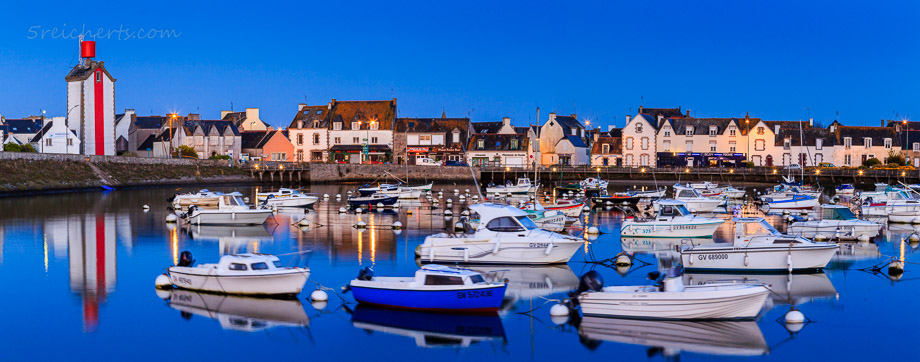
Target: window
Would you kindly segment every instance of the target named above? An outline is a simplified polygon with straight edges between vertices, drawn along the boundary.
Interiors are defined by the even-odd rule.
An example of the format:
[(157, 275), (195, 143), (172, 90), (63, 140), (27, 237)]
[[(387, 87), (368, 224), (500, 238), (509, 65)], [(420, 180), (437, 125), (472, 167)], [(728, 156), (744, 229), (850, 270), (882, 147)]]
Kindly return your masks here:
[(336, 130), (342, 130), (342, 123), (340, 122), (335, 122), (333, 126), (333, 129)]
[(626, 142), (626, 149), (628, 150), (632, 150), (633, 148), (633, 138), (631, 137), (627, 137)]
[(359, 137), (353, 137), (352, 142), (354, 144), (360, 144), (360, 140)]
[(378, 130), (379, 124), (378, 122), (371, 122), (369, 127), (371, 131), (372, 130)]
[(280, 153), (271, 153), (271, 157), (270, 155), (272, 161), (283, 161), (287, 160), (286, 153), (282, 152)]
[(371, 144), (377, 144), (378, 142), (378, 137), (371, 137)]
[(429, 275), (426, 275), (425, 284), (428, 285), (463, 285), (463, 281), (462, 277), (456, 276)]
[(845, 155), (844, 158), (844, 164), (848, 166), (851, 165), (851, 155)]
[(736, 136), (736, 128), (732, 127), (729, 130), (729, 135), (732, 136)]
[(602, 153), (606, 154), (609, 153), (610, 147), (610, 145), (608, 144), (603, 144), (602, 147)]
[(711, 141), (709, 142), (710, 148), (710, 152), (715, 152), (717, 147), (717, 142), (715, 141)]
[(920, 152), (920, 142), (914, 142), (912, 145), (913, 151), (918, 152)]
[(715, 126), (710, 126), (709, 133), (710, 137), (714, 137), (717, 136), (717, 127)]
[(888, 138), (885, 138), (884, 141), (884, 147), (885, 149), (889, 149), (892, 148), (892, 139)]
[(687, 152), (691, 152), (693, 147), (693, 141), (686, 141), (685, 146), (686, 144), (686, 150)]
[(297, 161), (303, 161), (303, 150), (298, 150), (297, 153)]
[(53, 139), (49, 138), (47, 139), (46, 140), (45, 145), (48, 146), (52, 146), (52, 140)]
[(868, 149), (872, 147), (872, 139), (870, 138), (864, 138), (864, 144), (866, 149)]
[(671, 132), (670, 131), (669, 129), (664, 131), (664, 135), (665, 137), (669, 137)]
[(351, 129), (354, 130), (360, 130), (361, 128), (361, 122), (352, 122), (351, 125)]
[(643, 127), (642, 123), (637, 123), (636, 126), (635, 131), (636, 129), (636, 133), (642, 133), (643, 131)]
[(259, 263), (255, 263), (251, 264), (251, 269), (254, 270), (265, 270), (269, 269), (268, 265), (266, 263), (262, 262), (257, 262)]
[(512, 217), (499, 217), (490, 221), (486, 226), (487, 229), (491, 231), (502, 232), (515, 232), (524, 231), (525, 229), (518, 224)]
[(320, 143), (320, 137), (319, 133), (314, 133), (313, 138), (313, 144), (316, 145)]
[(277, 260), (273, 261), (273, 263), (274, 267), (275, 265), (275, 268), (284, 268), (284, 267), (280, 260)]
[(791, 138), (788, 137), (784, 139), (784, 144), (783, 146), (784, 150), (790, 150), (791, 146)]
[(844, 140), (844, 145), (845, 149), (850, 149), (852, 146), (852, 138), (849, 137), (845, 137)]
[(304, 139), (303, 134), (298, 134), (297, 137), (297, 144), (299, 145), (303, 145), (303, 143)]
[(230, 270), (243, 271), (248, 270), (247, 266), (245, 264), (235, 263), (231, 263), (228, 268)]
[(688, 136), (692, 136), (693, 134), (693, 127), (691, 126), (687, 126), (685, 130), (685, 135)]
[(649, 147), (649, 138), (647, 137), (642, 137), (641, 140), (641, 149), (643, 150), (647, 150)]
[(452, 135), (452, 142), (455, 143), (459, 143), (460, 141), (460, 133), (458, 132), (454, 132)]
[(518, 148), (518, 142), (520, 142), (516, 139), (512, 139), (510, 142), (510, 149), (513, 150), (517, 150)]
[(96, 82), (101, 82), (102, 80), (102, 73), (103, 72), (99, 71), (97, 72), (96, 73)]
[(314, 113), (317, 115), (321, 115), (323, 114), (323, 110), (318, 110)]
[(336, 144), (340, 144), (342, 143), (341, 141), (341, 137), (335, 137), (334, 139), (334, 143)]
[(484, 149), (484, 147), (485, 143), (483, 139), (479, 139), (478, 141), (477, 139), (477, 149), (481, 149), (480, 150)]
[(757, 130), (757, 134), (760, 135), (764, 135), (765, 131), (764, 127), (758, 127)]
[(648, 166), (649, 164), (649, 155), (647, 154), (641, 154), (640, 157), (640, 165), (644, 166)]
[(313, 123), (313, 128), (319, 128), (320, 121), (316, 120), (314, 120)]
[(517, 216), (516, 218), (526, 229), (530, 230), (539, 229), (540, 227), (535, 224), (528, 216)]
[(67, 144), (68, 146), (72, 146), (73, 144), (73, 140), (72, 138), (68, 138), (67, 140)]
[(671, 144), (670, 140), (664, 140), (663, 143), (663, 150), (666, 152), (670, 152), (671, 150)]
[(627, 154), (626, 153), (625, 158), (626, 165), (633, 165), (633, 155), (631, 154)]
[(823, 139), (815, 139), (815, 146), (816, 150), (821, 150), (823, 147)]
[(430, 143), (431, 139), (431, 135), (420, 135), (419, 138), (420, 141), (426, 141)]

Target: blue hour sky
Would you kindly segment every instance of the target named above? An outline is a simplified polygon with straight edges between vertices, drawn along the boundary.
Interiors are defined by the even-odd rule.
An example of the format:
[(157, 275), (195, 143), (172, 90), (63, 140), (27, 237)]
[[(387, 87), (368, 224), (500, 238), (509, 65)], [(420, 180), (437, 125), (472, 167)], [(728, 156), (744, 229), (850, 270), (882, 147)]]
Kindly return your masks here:
[[(920, 120), (920, 73), (917, 69), (920, 3), (908, 1), (681, 1), (608, 2), (478, 1), (452, 2), (341, 1), (255, 2), (93, 2), (87, 7), (71, 1), (16, 2), (5, 4), (0, 29), (0, 114), (12, 119), (47, 110), (49, 116), (64, 115), (66, 104), (64, 76), (78, 60), (77, 40), (67, 38), (84, 30), (95, 34), (98, 58), (116, 78), (116, 109), (135, 108), (139, 114), (201, 113), (204, 119), (218, 118), (221, 109), (261, 107), (263, 120), (280, 127), (289, 124), (298, 103), (324, 104), (332, 98), (346, 100), (398, 98), (399, 117), (427, 117), (468, 115), (475, 121), (496, 121), (507, 115), (520, 125), (535, 121), (538, 106), (544, 121), (548, 112), (575, 113), (597, 125), (623, 125), (626, 114), (634, 114), (641, 103), (648, 107), (682, 107), (698, 117), (754, 116), (772, 120), (793, 120), (810, 116), (824, 123), (837, 117), (846, 124), (879, 125), (879, 120), (908, 117)], [(137, 38), (141, 27), (146, 38)]]

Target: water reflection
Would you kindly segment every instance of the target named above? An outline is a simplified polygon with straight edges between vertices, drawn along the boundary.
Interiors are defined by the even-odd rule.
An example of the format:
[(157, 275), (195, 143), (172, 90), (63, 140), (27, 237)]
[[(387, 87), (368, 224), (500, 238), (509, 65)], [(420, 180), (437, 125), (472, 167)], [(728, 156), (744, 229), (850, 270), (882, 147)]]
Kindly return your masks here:
[(678, 357), (683, 352), (689, 352), (713, 355), (738, 356), (756, 356), (768, 353), (769, 349), (758, 325), (752, 321), (728, 321), (706, 322), (637, 320), (587, 316), (582, 319), (578, 329), (579, 334), (584, 343), (594, 348), (602, 341), (630, 344), (649, 347), (646, 354), (650, 357), (659, 354), (666, 357)]
[(111, 214), (96, 214), (59, 220), (47, 230), (55, 230), (54, 241), (66, 240), (67, 244), (70, 275), (70, 287), (72, 292), (81, 296), (83, 307), (83, 315), (84, 331), (93, 332), (97, 329), (100, 317), (99, 312), (100, 304), (105, 303), (107, 295), (114, 290), (116, 282), (116, 225), (115, 216)]
[(512, 309), (518, 301), (527, 301), (542, 297), (547, 297), (555, 294), (566, 293), (577, 288), (579, 279), (567, 264), (565, 265), (539, 266), (473, 266), (469, 268), (483, 274), (489, 281), (508, 280), (502, 310)]
[(258, 252), (262, 243), (270, 243), (274, 240), (272, 235), (266, 230), (265, 226), (260, 225), (256, 226), (210, 226), (188, 225), (185, 230), (193, 240), (215, 242), (219, 245), (219, 251), (221, 255), (250, 252)]
[(699, 285), (724, 282), (758, 283), (767, 285), (771, 291), (770, 295), (773, 304), (781, 304), (796, 305), (816, 299), (837, 297), (837, 291), (826, 274), (822, 272), (810, 274), (745, 274), (703, 273), (684, 273), (683, 278), (684, 285)]
[(371, 332), (378, 332), (408, 337), (414, 340), (417, 347), (446, 347), (465, 348), (476, 343), (491, 341), (500, 341), (503, 345), (506, 341), (505, 334), (501, 319), (496, 315), (471, 315), (434, 313), (389, 309), (363, 305), (358, 305), (353, 312), (351, 321), (354, 327)]
[(184, 319), (191, 319), (193, 314), (217, 320), (223, 329), (250, 332), (261, 331), (277, 327), (309, 327), (310, 320), (299, 300), (289, 300), (222, 295), (182, 290), (173, 290), (160, 297), (165, 297), (170, 307), (179, 311)]

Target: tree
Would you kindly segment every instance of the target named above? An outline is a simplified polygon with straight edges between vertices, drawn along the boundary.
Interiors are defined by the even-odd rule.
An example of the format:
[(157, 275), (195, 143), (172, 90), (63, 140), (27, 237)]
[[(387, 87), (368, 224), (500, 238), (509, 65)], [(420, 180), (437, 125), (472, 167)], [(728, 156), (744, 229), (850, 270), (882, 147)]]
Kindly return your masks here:
[(895, 152), (894, 150), (890, 150), (886, 159), (886, 164), (893, 165), (902, 166), (906, 165), (906, 160), (901, 152)]
[(24, 152), (37, 153), (37, 150), (30, 144), (25, 144), (21, 146), (21, 152)]
[(863, 166), (868, 167), (866, 168), (871, 168), (878, 165), (882, 164), (883, 163), (879, 160), (875, 158), (869, 158), (863, 162)]
[(198, 158), (198, 155), (194, 148), (186, 145), (180, 145), (177, 149), (178, 155), (181, 157), (189, 157)]
[(21, 152), (21, 146), (17, 144), (13, 143), (6, 143), (8, 144), (4, 144), (3, 149), (4, 151), (11, 152)]

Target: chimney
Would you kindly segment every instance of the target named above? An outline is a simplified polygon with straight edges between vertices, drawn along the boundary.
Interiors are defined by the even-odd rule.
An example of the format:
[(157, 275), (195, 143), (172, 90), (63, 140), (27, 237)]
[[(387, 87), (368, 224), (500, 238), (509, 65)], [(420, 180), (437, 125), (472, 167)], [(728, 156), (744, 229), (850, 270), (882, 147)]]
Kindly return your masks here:
[(246, 108), (245, 110), (245, 114), (246, 118), (250, 121), (255, 120), (260, 120), (259, 115), (259, 108)]
[(657, 122), (660, 123), (662, 122), (664, 118), (662, 114), (658, 114), (657, 118)]
[(556, 116), (555, 112), (551, 112), (549, 115), (548, 123), (549, 122), (555, 121)]
[(189, 114), (186, 120), (195, 121), (200, 120), (200, 114), (190, 113)]
[(883, 118), (881, 121), (881, 127), (885, 127), (885, 122)]
[(570, 114), (571, 117), (577, 119), (577, 115), (575, 114)]
[(298, 106), (298, 112), (302, 111), (307, 105), (303, 103), (299, 103)]
[(502, 121), (503, 126), (510, 126), (510, 118), (508, 117), (504, 117), (503, 116)]
[(780, 127), (779, 125), (775, 125), (775, 128), (774, 133), (777, 134), (779, 133)]
[(631, 118), (631, 116), (630, 115), (626, 115), (626, 124), (628, 124), (630, 122)]
[(686, 111), (686, 117), (690, 117), (690, 111), (692, 110), (688, 109)]
[(220, 115), (220, 119), (223, 119), (229, 114), (233, 112), (226, 110), (222, 110)]
[(642, 113), (643, 111), (643, 105), (642, 107), (640, 104), (638, 113)]
[(813, 127), (814, 123), (814, 122), (813, 118), (809, 118), (809, 127)]

